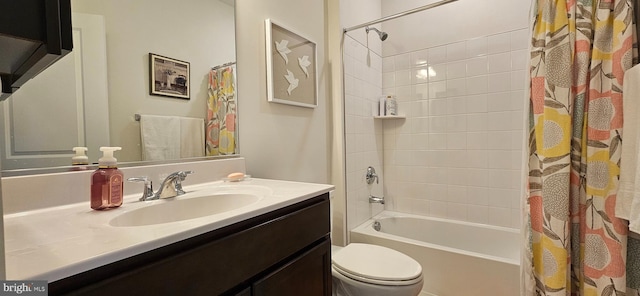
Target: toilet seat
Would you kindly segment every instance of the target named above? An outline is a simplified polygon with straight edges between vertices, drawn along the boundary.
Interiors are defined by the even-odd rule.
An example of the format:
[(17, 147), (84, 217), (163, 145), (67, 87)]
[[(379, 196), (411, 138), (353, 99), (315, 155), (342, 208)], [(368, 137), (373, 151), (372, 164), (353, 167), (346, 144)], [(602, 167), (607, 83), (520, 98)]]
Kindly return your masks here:
[(334, 269), (341, 274), (355, 280), (371, 284), (392, 286), (407, 285), (411, 285), (422, 281), (422, 269), (419, 263), (410, 257), (392, 249), (376, 245), (355, 243), (348, 245), (332, 256), (332, 261)]

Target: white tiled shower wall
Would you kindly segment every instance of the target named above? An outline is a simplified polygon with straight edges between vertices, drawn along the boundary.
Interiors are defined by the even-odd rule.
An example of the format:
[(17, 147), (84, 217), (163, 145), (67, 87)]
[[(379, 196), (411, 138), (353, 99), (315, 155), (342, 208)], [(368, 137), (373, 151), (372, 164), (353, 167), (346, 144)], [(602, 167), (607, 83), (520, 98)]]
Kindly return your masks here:
[(508, 227), (518, 228), (520, 223), (519, 197), (526, 79), (528, 33), (525, 28), (384, 57), (382, 61), (382, 76), (383, 94), (394, 94), (398, 100), (400, 114), (406, 115), (406, 119), (383, 120), (383, 135), (385, 179), (385, 196), (388, 200), (387, 208), (398, 211)]
[[(373, 119), (372, 105), (382, 95), (382, 59), (379, 53), (369, 49), (359, 41), (347, 35), (345, 39), (343, 59), (345, 75), (346, 164), (347, 176), (347, 221), (349, 229), (353, 228), (383, 210), (383, 206), (378, 204), (368, 204), (368, 198), (370, 194), (382, 196), (384, 183), (382, 122)], [(372, 166), (376, 169), (379, 179), (377, 184), (366, 184), (365, 179), (366, 170), (368, 166)], [(374, 44), (375, 40), (371, 40), (370, 49)], [(380, 45), (378, 40), (376, 44), (379, 52)]]

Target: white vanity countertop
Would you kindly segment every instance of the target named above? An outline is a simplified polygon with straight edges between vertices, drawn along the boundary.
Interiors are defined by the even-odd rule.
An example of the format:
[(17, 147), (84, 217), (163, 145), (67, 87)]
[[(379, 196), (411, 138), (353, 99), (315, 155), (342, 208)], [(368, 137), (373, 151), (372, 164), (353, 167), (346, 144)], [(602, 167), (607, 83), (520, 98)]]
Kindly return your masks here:
[(233, 186), (261, 186), (267, 194), (258, 202), (230, 211), (198, 218), (161, 224), (131, 227), (116, 227), (109, 225), (109, 221), (122, 213), (157, 203), (171, 202), (171, 199), (155, 201), (138, 202), (139, 196), (126, 196), (123, 205), (119, 208), (106, 211), (95, 211), (90, 209), (88, 196), (86, 202), (82, 203), (8, 215), (4, 215), (6, 264), (7, 280), (21, 280), (25, 279), (54, 281), (191, 237), (201, 234), (284, 207), (330, 191), (335, 187), (330, 185), (269, 180), (252, 178), (239, 182), (214, 182), (183, 187), (188, 194), (174, 199), (186, 198), (191, 194), (218, 186), (229, 188)]

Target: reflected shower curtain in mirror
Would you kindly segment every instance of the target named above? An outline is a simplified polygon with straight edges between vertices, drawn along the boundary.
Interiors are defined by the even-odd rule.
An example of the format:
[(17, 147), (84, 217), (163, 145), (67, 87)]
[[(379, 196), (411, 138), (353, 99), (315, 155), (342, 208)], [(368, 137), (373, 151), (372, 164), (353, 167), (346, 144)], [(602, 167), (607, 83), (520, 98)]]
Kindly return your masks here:
[(235, 65), (211, 69), (209, 76), (207, 111), (206, 136), (206, 156), (237, 154), (237, 131), (236, 127), (237, 123), (237, 108), (235, 84)]
[(525, 295), (624, 295), (627, 283), (626, 263), (628, 226), (625, 221), (614, 216), (614, 208), (618, 184), (622, 127), (622, 85), (624, 72), (631, 67), (635, 56), (632, 0), (593, 1), (589, 0), (534, 0), (532, 8), (532, 36), (530, 68), (530, 116), (528, 198), (529, 204), (528, 251), (525, 260)]

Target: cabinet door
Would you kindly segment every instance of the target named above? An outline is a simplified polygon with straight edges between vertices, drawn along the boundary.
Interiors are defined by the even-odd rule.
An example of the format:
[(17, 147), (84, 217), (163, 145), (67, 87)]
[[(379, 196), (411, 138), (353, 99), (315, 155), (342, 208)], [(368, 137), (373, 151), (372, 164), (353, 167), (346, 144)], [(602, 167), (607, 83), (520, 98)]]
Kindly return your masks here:
[(253, 295), (260, 296), (285, 296), (289, 295), (294, 296), (302, 295), (311, 296), (318, 295), (331, 296), (331, 250), (330, 241), (327, 239), (319, 245), (294, 259), (284, 266), (254, 283), (252, 289)]

